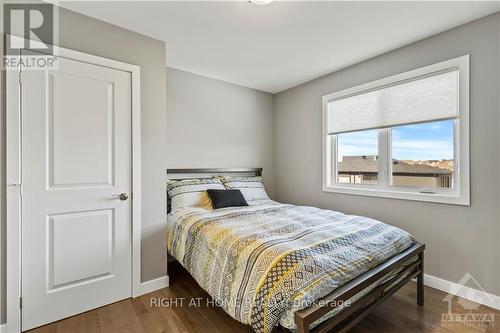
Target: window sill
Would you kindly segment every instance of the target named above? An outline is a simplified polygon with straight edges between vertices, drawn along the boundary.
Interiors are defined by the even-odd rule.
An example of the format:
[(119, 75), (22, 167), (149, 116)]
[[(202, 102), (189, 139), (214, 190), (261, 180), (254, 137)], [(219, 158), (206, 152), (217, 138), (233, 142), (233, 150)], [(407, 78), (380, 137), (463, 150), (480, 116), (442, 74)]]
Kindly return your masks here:
[(470, 198), (468, 193), (461, 196), (458, 196), (454, 194), (438, 193), (431, 194), (429, 193), (412, 192), (408, 191), (383, 189), (377, 188), (370, 188), (366, 186), (362, 187), (336, 185), (334, 186), (323, 186), (323, 192), (339, 193), (344, 194), (367, 196), (404, 200), (428, 202), (444, 204), (460, 205), (465, 206), (470, 206)]

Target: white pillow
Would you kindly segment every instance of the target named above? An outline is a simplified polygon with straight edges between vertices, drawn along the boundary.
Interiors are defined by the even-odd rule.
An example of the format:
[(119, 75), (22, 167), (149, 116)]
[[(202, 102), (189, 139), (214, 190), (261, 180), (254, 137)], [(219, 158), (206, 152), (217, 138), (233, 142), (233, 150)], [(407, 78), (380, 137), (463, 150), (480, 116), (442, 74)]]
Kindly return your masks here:
[(242, 193), (246, 201), (269, 199), (269, 197), (265, 189), (264, 185), (262, 181), (262, 177), (222, 177), (222, 182), (227, 189), (239, 189)]
[(171, 211), (184, 208), (193, 207), (212, 209), (212, 204), (206, 190), (211, 189), (225, 189), (224, 186), (219, 178), (207, 178), (204, 179), (170, 180), (167, 185), (169, 198), (171, 199)]

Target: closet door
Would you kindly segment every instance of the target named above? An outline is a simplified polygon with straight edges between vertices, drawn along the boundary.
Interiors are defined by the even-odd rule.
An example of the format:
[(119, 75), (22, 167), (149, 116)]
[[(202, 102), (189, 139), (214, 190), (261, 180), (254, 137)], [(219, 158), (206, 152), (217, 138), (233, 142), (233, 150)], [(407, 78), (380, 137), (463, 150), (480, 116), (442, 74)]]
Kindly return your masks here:
[(22, 147), (22, 329), (26, 330), (114, 302), (131, 296), (131, 203), (128, 197), (131, 190), (131, 73), (66, 58), (59, 58), (59, 68), (55, 70), (21, 71)]

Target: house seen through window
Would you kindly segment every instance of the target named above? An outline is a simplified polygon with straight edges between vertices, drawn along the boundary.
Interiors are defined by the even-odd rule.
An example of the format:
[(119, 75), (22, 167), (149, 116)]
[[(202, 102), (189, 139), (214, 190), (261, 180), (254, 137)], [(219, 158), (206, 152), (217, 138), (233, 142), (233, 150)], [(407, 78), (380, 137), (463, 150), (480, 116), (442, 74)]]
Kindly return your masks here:
[[(435, 188), (453, 188), (453, 170), (454, 162), (453, 145), (454, 139), (453, 132), (454, 120), (427, 123), (395, 127), (391, 129), (392, 161), (392, 185)], [(338, 134), (338, 165), (337, 182), (342, 183), (367, 184), (377, 184), (378, 178), (378, 130), (369, 130)]]

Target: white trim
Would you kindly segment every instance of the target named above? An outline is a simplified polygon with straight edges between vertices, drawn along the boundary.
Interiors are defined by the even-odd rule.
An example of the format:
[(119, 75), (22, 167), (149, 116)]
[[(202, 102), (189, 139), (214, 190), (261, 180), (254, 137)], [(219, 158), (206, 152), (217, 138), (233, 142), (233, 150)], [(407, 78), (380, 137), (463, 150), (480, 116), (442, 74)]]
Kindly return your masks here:
[[(21, 173), (21, 142), (22, 134), (21, 129), (20, 88), (14, 92), (9, 90), (9, 94), (6, 94), (6, 139), (7, 175), (6, 179), (7, 189), (7, 203), (6, 207), (7, 213), (7, 318), (8, 332), (20, 332), (21, 326), (21, 312), (19, 306), (19, 298), (21, 294), (21, 203), (20, 196), (22, 184)], [(141, 273), (141, 126), (140, 120), (141, 116), (140, 91), (140, 66), (130, 64), (64, 48), (53, 46), (54, 52), (59, 57), (66, 58), (119, 70), (131, 72), (131, 86), (132, 138), (132, 220), (132, 233), (131, 246), (132, 255), (131, 297), (139, 296), (142, 288), (140, 279)], [(6, 90), (18, 81), (18, 72), (13, 70), (6, 70)], [(13, 38), (22, 38), (13, 36)]]
[(461, 198), (458, 196), (447, 195), (438, 193), (434, 194), (396, 190), (402, 187), (393, 187), (394, 190), (382, 188), (378, 188), (375, 186), (369, 187), (370, 185), (364, 186), (360, 184), (352, 185), (347, 184), (328, 186), (324, 186), (322, 190), (326, 192), (338, 193), (356, 195), (375, 197), (387, 198), (403, 200), (407, 200), (438, 203), (470, 206), (470, 201), (465, 198)]
[(140, 288), (140, 293), (136, 296), (139, 296), (156, 291), (156, 290), (163, 289), (169, 287), (169, 277), (168, 275), (155, 279), (151, 280), (141, 283)]
[(478, 290), (439, 278), (426, 274), (424, 276), (424, 284), (429, 287), (475, 302), (495, 309), (500, 310), (500, 296), (494, 295), (481, 290)]
[[(469, 144), (469, 55), (465, 55), (460, 57), (385, 78), (323, 96), (322, 100), (323, 106), (322, 114), (323, 176), (322, 191), (327, 192), (421, 201), (461, 205), (470, 205), (470, 177)], [(379, 165), (379, 185), (344, 184), (336, 181), (337, 170), (336, 149), (332, 150), (337, 144), (337, 135), (328, 135), (327, 127), (328, 121), (328, 103), (333, 100), (344, 97), (421, 77), (448, 70), (457, 67), (459, 74), (459, 120), (455, 120), (454, 131), (454, 160), (455, 164), (453, 189), (433, 189), (435, 193), (423, 193), (421, 188), (415, 187), (391, 186), (389, 174), (391, 166)], [(379, 129), (379, 161), (384, 161), (383, 165), (391, 162), (390, 133), (383, 133), (386, 129)]]
[(6, 280), (7, 285), (6, 300), (6, 330), (9, 332), (20, 332), (21, 322), (20, 302), (21, 288), (21, 207), (21, 158), (22, 154), (21, 149), (21, 138), (22, 134), (21, 127), (20, 96), (20, 88), (9, 91), (9, 87), (15, 86), (19, 86), (19, 72), (12, 70), (6, 70), (6, 83), (5, 87), (6, 95), (6, 184), (6, 248)]
[(141, 201), (142, 197), (141, 178), (142, 171), (141, 166), (141, 123), (140, 78), (140, 67), (135, 65), (131, 65), (132, 85), (132, 197), (132, 273), (132, 297), (138, 297), (141, 283)]
[(7, 331), (7, 327), (5, 323), (3, 324), (1, 324), (0, 327), (0, 333), (6, 333)]

